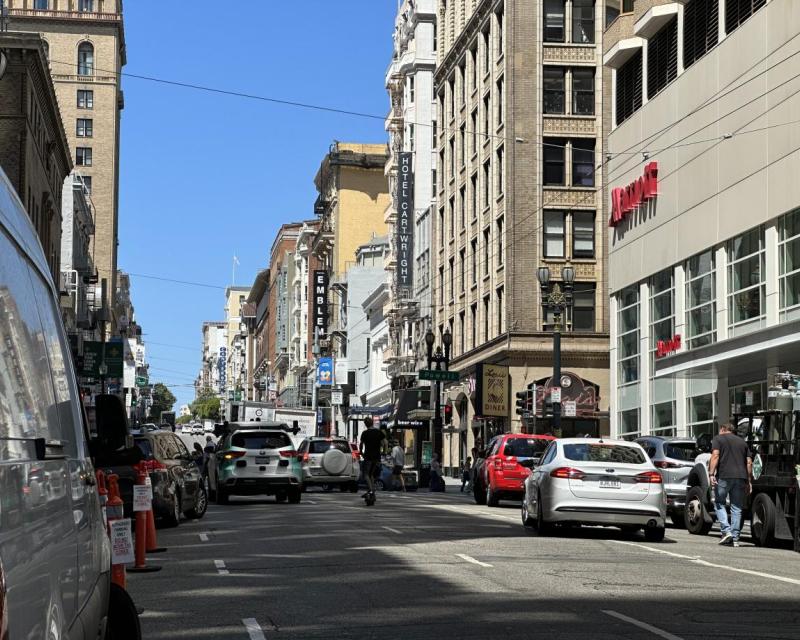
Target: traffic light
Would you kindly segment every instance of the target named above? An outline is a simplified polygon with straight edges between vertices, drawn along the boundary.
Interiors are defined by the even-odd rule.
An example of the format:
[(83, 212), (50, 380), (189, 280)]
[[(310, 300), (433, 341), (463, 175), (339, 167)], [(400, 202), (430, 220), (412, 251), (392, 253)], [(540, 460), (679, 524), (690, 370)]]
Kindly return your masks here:
[(444, 405), (443, 409), (444, 415), (444, 424), (450, 425), (452, 423), (453, 411), (453, 406), (449, 402)]
[(532, 413), (533, 408), (532, 405), (532, 396), (531, 389), (528, 389), (516, 392), (516, 414), (521, 416), (527, 414)]

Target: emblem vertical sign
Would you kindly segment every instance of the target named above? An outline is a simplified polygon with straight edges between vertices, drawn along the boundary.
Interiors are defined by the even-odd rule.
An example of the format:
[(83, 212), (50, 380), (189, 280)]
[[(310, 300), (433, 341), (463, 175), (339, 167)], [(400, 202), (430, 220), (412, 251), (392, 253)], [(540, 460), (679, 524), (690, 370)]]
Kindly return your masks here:
[(327, 304), (329, 279), (327, 271), (323, 270), (316, 270), (314, 273), (314, 290), (313, 288), (314, 300), (313, 308), (314, 316), (314, 326), (321, 340), (326, 337), (328, 325), (328, 308)]
[(399, 169), (397, 181), (397, 236), (396, 240), (397, 270), (397, 283), (398, 291), (404, 290), (410, 295), (413, 291), (413, 275), (414, 209), (414, 177), (412, 169), (412, 152), (400, 152), (399, 157)]

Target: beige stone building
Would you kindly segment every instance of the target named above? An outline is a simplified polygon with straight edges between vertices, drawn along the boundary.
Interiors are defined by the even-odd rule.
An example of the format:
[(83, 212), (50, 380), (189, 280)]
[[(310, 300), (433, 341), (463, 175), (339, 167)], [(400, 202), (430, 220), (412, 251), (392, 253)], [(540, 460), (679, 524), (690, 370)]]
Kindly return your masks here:
[(225, 296), (226, 300), (224, 311), (226, 327), (226, 383), (225, 387), (228, 400), (246, 399), (245, 393), (248, 385), (248, 332), (242, 316), (245, 305), (251, 289), (245, 286), (231, 286), (226, 288)]
[[(574, 307), (567, 315), (562, 345), (562, 370), (595, 394), (575, 419), (562, 419), (564, 433), (581, 432), (590, 423), (603, 430), (602, 412), (608, 409), (608, 315), (604, 277), (606, 259), (602, 195), (602, 37), (606, 4), (589, 0), (439, 0), (436, 94), (437, 199), (432, 238), (435, 326), (437, 338), (448, 328), (454, 339), (451, 367), (461, 372), (461, 381), (447, 390), (447, 400), (453, 404), (456, 433), (445, 439), (444, 454), (453, 466), (466, 456), (477, 436), (485, 441), (495, 433), (522, 428), (514, 407), (514, 393), (535, 382), (542, 388), (552, 385), (552, 316), (544, 314), (536, 269), (546, 265), (556, 281), (567, 264), (575, 269)], [(480, 403), (482, 364), (498, 365), (507, 384), (501, 393), (507, 400), (489, 410)], [(547, 418), (540, 420), (537, 429), (548, 429)]]
[(126, 53), (121, 0), (7, 0), (10, 30), (39, 33), (45, 42), (62, 117), (77, 173), (81, 175), (89, 191), (95, 212), (94, 260), (100, 278), (108, 278), (108, 291), (115, 291), (117, 263), (120, 112), (124, 105), (120, 74), (126, 62)]

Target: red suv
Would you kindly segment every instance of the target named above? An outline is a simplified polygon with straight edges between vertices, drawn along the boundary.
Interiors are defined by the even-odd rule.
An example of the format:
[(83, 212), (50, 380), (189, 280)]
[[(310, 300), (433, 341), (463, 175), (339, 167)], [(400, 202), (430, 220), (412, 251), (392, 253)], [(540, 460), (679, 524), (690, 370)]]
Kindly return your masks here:
[(473, 490), (475, 502), (493, 507), (498, 505), (500, 499), (521, 499), (524, 491), (524, 482), (530, 473), (530, 469), (520, 464), (523, 459), (540, 458), (550, 441), (554, 440), (554, 436), (511, 433), (497, 435), (491, 440), (486, 450), (485, 459), (479, 462), (476, 471), (476, 480)]

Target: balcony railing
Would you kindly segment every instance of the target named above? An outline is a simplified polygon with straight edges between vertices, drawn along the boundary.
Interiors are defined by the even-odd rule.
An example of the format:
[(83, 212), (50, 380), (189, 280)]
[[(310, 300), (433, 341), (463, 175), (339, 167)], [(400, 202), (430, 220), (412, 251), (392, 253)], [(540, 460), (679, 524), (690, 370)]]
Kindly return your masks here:
[(11, 17), (48, 18), (64, 20), (79, 20), (109, 22), (122, 22), (122, 13), (99, 12), (68, 10), (9, 8), (7, 14)]

